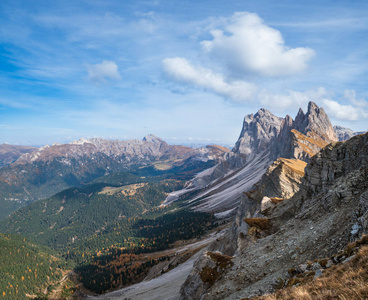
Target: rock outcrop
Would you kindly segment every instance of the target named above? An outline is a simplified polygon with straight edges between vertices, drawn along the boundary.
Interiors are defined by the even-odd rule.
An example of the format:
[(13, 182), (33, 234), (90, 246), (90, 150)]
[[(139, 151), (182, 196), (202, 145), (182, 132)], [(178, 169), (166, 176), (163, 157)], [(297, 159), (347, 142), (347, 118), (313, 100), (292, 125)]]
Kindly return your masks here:
[(254, 115), (252, 114), (245, 116), (241, 133), (232, 151), (235, 153), (241, 153), (247, 155), (247, 156), (253, 153), (255, 154), (265, 150), (269, 149), (272, 144), (276, 141), (279, 135), (281, 130), (281, 126), (283, 123), (283, 119), (278, 117), (274, 115), (266, 109), (261, 109)]
[[(248, 240), (236, 254), (232, 260), (233, 266), (225, 271), (206, 291), (203, 290), (198, 299), (237, 299), (250, 297), (273, 291), (279, 283), (280, 279), (284, 280), (291, 276), (290, 271), (306, 261), (327, 258), (341, 250), (349, 243), (368, 231), (368, 134), (355, 136), (344, 143), (332, 143), (311, 158), (305, 169), (305, 175), (299, 190), (294, 196), (279, 203), (268, 213), (267, 217), (270, 221), (271, 228), (266, 232), (255, 239), (251, 239), (251, 232), (248, 225), (248, 231), (239, 234), (239, 239)], [(240, 206), (238, 214), (249, 215), (249, 206), (244, 205)], [(253, 217), (261, 217), (259, 202), (253, 209)], [(186, 293), (186, 286), (183, 286), (182, 299), (189, 299)], [(244, 203), (253, 201), (246, 197)], [(221, 249), (221, 245), (217, 245), (217, 249)], [(223, 243), (229, 243), (228, 239)], [(241, 226), (245, 223), (243, 219)]]

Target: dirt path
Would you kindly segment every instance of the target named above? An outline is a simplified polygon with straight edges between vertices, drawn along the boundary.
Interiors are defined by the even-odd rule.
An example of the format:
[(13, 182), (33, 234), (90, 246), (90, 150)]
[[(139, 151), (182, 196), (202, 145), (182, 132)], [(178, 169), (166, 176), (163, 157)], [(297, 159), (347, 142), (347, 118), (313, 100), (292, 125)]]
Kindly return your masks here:
[(75, 272), (68, 270), (63, 272), (64, 274), (63, 278), (59, 281), (59, 283), (57, 287), (52, 293), (49, 297), (50, 300), (59, 300), (61, 299), (61, 295), (63, 288), (64, 285), (69, 276), (73, 274)]

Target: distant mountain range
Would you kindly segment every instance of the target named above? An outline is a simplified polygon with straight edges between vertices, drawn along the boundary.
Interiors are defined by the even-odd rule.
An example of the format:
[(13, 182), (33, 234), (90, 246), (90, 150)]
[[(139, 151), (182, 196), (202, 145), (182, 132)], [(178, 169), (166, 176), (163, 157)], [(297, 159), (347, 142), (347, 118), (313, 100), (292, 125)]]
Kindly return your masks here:
[(0, 147), (0, 167), (1, 167), (12, 164), (14, 162), (22, 155), (28, 153), (30, 153), (37, 150), (37, 147), (21, 146), (5, 144), (1, 144)]
[(334, 130), (340, 142), (341, 141), (345, 141), (353, 137), (354, 136), (365, 133), (365, 131), (355, 132), (352, 130), (348, 128), (346, 128), (339, 126), (334, 126)]
[[(203, 170), (203, 167), (211, 165), (210, 161), (214, 162), (220, 160), (224, 154), (230, 150), (224, 147), (215, 145), (194, 149), (182, 146), (170, 145), (153, 135), (148, 135), (142, 140), (129, 140), (125, 141), (97, 139), (81, 139), (69, 144), (55, 144), (51, 146), (47, 145), (38, 149), (31, 148), (10, 165), (0, 168), (0, 188), (2, 192), (0, 198), (1, 211), (0, 218), (5, 217), (18, 208), (36, 200), (48, 197), (69, 187), (79, 187), (101, 177), (129, 170), (139, 170), (139, 168), (151, 166), (152, 170), (163, 171), (176, 167), (196, 169), (194, 165), (199, 167), (198, 171)], [(15, 149), (23, 149), (24, 148), (15, 147)]]

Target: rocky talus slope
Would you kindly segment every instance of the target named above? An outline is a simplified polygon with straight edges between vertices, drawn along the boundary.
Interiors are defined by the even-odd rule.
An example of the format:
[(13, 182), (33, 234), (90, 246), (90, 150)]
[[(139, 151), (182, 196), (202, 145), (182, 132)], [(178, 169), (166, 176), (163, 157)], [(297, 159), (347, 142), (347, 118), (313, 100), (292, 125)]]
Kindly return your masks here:
[(280, 157), (287, 159), (296, 159), (307, 161), (329, 143), (337, 140), (333, 127), (326, 113), (314, 103), (310, 101), (306, 114), (300, 109), (294, 121), (289, 115), (284, 118), (277, 117), (265, 109), (261, 109), (254, 115), (252, 114), (245, 116), (242, 129), (239, 138), (231, 152), (226, 154), (226, 159), (210, 169), (198, 174), (195, 178), (188, 183), (185, 189), (175, 192), (168, 196), (165, 203), (167, 204), (185, 197), (196, 210), (214, 212), (222, 215), (234, 213), (240, 202), (243, 192), (250, 191), (261, 178), (271, 164)]
[[(306, 262), (331, 256), (341, 250), (350, 242), (356, 239), (368, 230), (368, 134), (355, 136), (344, 143), (339, 142), (330, 144), (309, 160), (300, 188), (292, 197), (279, 202), (275, 201), (274, 206), (262, 211), (262, 203), (265, 196), (273, 199), (271, 193), (278, 190), (272, 187), (271, 192), (261, 188), (260, 183), (254, 192), (260, 194), (255, 197), (245, 195), (238, 212), (238, 227), (235, 223), (227, 236), (236, 235), (232, 240), (226, 237), (212, 245), (212, 251), (218, 250), (216, 257), (207, 252), (205, 258), (197, 261), (181, 291), (181, 299), (237, 299), (251, 297), (273, 291), (281, 281), (291, 276), (288, 271)], [(222, 260), (230, 260), (226, 266), (220, 268), (216, 265)], [(232, 247), (225, 246), (233, 242)]]

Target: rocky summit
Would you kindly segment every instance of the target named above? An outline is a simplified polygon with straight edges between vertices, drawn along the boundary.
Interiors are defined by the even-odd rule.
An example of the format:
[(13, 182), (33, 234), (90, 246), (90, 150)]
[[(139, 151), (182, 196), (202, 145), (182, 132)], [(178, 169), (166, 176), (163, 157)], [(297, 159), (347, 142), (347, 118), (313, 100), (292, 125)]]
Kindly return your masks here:
[(226, 212), (234, 214), (236, 208), (239, 204), (243, 193), (251, 190), (274, 161), (281, 157), (287, 159), (294, 159), (306, 162), (320, 150), (331, 142), (336, 142), (337, 138), (332, 125), (326, 113), (313, 102), (309, 102), (306, 114), (300, 109), (294, 121), (289, 115), (284, 118), (277, 117), (267, 110), (262, 108), (255, 114), (245, 116), (242, 129), (239, 138), (231, 152), (226, 155), (224, 160), (214, 167), (199, 174), (189, 182), (184, 190), (175, 192), (168, 196), (166, 203), (171, 203), (196, 192), (195, 196), (190, 198), (190, 202), (200, 211), (208, 211), (222, 214)]
[(259, 153), (266, 150), (270, 151), (270, 155), (273, 159), (277, 159), (278, 157), (295, 158), (306, 160), (313, 155), (330, 142), (338, 140), (332, 125), (326, 113), (313, 102), (309, 102), (306, 114), (300, 109), (294, 121), (288, 114), (285, 118), (280, 118), (265, 109), (260, 109), (255, 115), (251, 114), (244, 117), (243, 127), (239, 138), (233, 150), (234, 153), (241, 153), (247, 155)]

